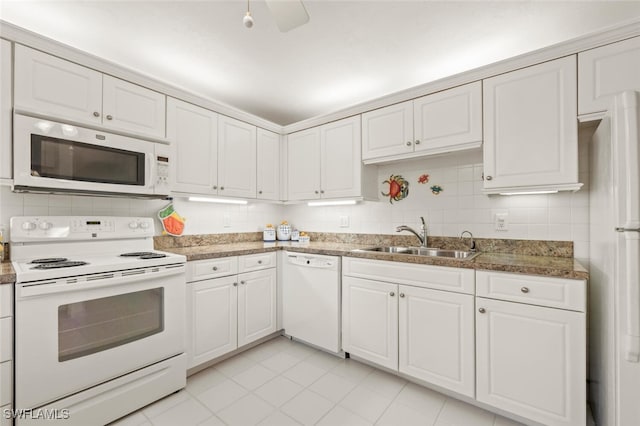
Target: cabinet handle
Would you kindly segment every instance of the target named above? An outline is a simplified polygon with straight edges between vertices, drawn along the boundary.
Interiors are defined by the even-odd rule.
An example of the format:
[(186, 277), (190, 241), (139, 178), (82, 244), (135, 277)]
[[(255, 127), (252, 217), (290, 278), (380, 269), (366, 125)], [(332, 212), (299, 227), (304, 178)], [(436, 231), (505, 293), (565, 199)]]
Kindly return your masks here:
[(262, 194), (263, 192), (264, 191), (260, 190), (259, 189), (258, 194)]
[(320, 190), (320, 193), (323, 194), (326, 192), (324, 190)]
[(258, 264), (262, 264), (262, 260), (258, 260), (257, 264), (258, 262)]
[(488, 175), (490, 176), (486, 176), (486, 180), (491, 181), (492, 180), (492, 176)]
[(221, 185), (220, 190), (224, 190), (224, 186), (222, 186)]
[(393, 291), (388, 294), (392, 297), (396, 295), (395, 294)]
[(399, 297), (404, 298), (405, 296), (405, 294), (404, 293), (400, 293), (399, 296)]
[(484, 314), (486, 312), (485, 308), (479, 308), (478, 310), (479, 312)]
[(218, 269), (218, 267), (217, 266), (213, 266), (212, 270), (213, 268), (213, 271), (217, 271)]
[(247, 283), (244, 281), (240, 281), (240, 284), (244, 285)]
[(107, 115), (106, 118), (108, 120), (112, 120), (113, 119), (112, 115)]
[(420, 140), (416, 140), (415, 143), (415, 145), (419, 145), (421, 143)]
[(218, 188), (217, 185), (214, 185), (213, 188), (215, 190)]
[(407, 141), (406, 144), (406, 146), (411, 146), (412, 144), (412, 142), (411, 141)]
[(237, 287), (238, 283), (236, 282), (234, 282), (233, 285), (235, 287)]
[(529, 292), (529, 288), (525, 287), (522, 287), (521, 290), (522, 293), (527, 293)]
[(99, 117), (100, 115), (100, 113), (96, 111), (97, 112), (93, 112), (93, 116), (95, 117)]
[(316, 193), (314, 194), (319, 194), (319, 191), (317, 190), (313, 191)]

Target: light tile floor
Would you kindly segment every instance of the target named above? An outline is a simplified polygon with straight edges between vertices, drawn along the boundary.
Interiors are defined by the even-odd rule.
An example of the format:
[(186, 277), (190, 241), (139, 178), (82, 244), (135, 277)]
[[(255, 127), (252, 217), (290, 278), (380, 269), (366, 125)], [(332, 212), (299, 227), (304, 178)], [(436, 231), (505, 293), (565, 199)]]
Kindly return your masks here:
[(223, 425), (241, 426), (260, 425), (286, 426), (291, 425), (349, 426), (370, 425), (407, 426), (415, 425), (450, 426), (516, 426), (520, 424), (414, 384), (395, 376), (350, 359), (344, 360), (282, 337), (278, 337), (188, 378), (186, 389), (165, 398), (115, 422), (112, 426), (164, 425), (173, 426), (206, 425), (210, 426)]

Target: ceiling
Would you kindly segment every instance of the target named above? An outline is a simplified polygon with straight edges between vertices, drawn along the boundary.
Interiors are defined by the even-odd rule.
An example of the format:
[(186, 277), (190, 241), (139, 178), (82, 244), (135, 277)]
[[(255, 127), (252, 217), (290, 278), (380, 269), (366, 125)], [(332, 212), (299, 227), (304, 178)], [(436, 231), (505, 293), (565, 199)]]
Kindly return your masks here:
[(1, 0), (0, 19), (41, 34), (206, 98), (229, 105), (281, 125), (285, 125), (331, 112), (572, 38), (640, 16), (640, 2), (634, 1), (526, 1), (365, 1), (303, 0), (310, 17), (309, 23), (286, 33), (279, 32), (264, 0), (251, 0), (251, 10), (256, 23), (251, 30), (242, 26), (247, 4), (244, 0), (172, 1), (60, 1)]

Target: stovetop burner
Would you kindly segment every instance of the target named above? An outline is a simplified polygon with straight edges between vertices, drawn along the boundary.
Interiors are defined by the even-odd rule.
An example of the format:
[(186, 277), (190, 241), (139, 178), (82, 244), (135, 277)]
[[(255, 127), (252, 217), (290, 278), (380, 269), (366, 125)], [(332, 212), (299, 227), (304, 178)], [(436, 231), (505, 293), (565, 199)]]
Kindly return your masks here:
[(58, 258), (44, 258), (32, 260), (30, 263), (35, 264), (42, 264), (55, 263), (64, 262), (68, 260), (67, 258), (60, 257)]
[(51, 263), (41, 263), (30, 269), (35, 269), (44, 270), (62, 268), (80, 266), (88, 264), (87, 262), (81, 261), (68, 261), (58, 261)]
[(148, 259), (163, 258), (168, 256), (166, 254), (151, 252), (130, 252), (132, 253), (128, 253), (120, 254), (121, 257), (137, 257), (141, 259)]

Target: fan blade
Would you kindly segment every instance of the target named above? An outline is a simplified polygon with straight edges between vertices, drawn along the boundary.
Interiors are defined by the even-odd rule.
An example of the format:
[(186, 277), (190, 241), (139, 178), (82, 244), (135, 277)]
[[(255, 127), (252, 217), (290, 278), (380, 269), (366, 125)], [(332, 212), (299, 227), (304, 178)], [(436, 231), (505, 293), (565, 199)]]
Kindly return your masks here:
[(281, 32), (286, 32), (291, 30), (308, 22), (309, 20), (309, 16), (301, 0), (265, 0), (268, 7), (275, 20), (277, 25)]

